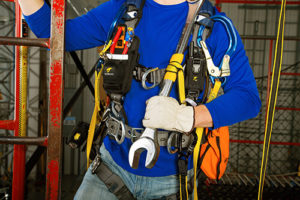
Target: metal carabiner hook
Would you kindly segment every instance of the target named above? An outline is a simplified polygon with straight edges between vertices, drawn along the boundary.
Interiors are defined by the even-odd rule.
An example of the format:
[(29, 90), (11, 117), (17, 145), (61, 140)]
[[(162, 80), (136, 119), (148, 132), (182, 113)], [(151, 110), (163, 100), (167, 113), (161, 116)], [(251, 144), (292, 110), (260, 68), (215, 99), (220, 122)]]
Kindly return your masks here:
[(148, 90), (153, 88), (157, 86), (158, 85), (160, 84), (158, 83), (156, 83), (156, 78), (154, 75), (153, 86), (152, 84), (149, 88), (146, 84), (146, 80), (148, 75), (153, 72), (159, 69), (158, 68), (158, 67), (155, 68), (147, 70), (144, 74), (143, 74), (141, 82), (144, 89)]

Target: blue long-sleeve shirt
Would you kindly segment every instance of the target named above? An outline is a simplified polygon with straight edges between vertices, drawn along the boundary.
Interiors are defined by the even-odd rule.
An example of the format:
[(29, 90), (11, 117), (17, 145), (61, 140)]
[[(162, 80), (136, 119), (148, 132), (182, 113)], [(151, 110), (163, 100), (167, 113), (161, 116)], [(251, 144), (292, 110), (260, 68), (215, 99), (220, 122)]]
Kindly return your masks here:
[[(140, 56), (139, 63), (148, 67), (154, 67), (165, 68), (168, 64), (170, 57), (174, 53), (183, 29), (188, 11), (188, 6), (186, 2), (174, 5), (162, 5), (157, 3), (152, 0), (146, 0), (143, 10), (143, 16), (134, 32), (140, 39), (140, 46), (139, 50)], [(220, 96), (212, 102), (205, 104), (209, 111), (213, 120), (214, 128), (230, 125), (256, 116), (260, 110), (261, 104), (259, 97), (255, 80), (240, 37), (238, 35), (238, 43), (235, 53), (231, 56), (230, 63), (231, 76), (227, 77), (226, 82), (223, 87), (224, 95)], [(89, 48), (103, 45), (107, 38), (107, 33), (114, 18), (124, 0), (111, 0), (93, 9), (85, 15), (66, 21), (66, 50), (70, 51)], [(128, 159), (128, 154), (131, 143), (127, 138), (120, 146), (113, 140), (106, 138), (104, 144), (112, 156), (115, 162), (125, 169), (138, 175), (149, 176), (165, 176), (177, 173), (177, 154), (172, 155), (168, 154), (166, 147), (161, 147), (161, 151), (157, 163), (151, 170), (144, 167), (145, 153), (142, 154), (138, 169), (133, 169), (129, 166)], [(159, 86), (149, 90), (143, 89), (140, 83), (133, 79), (130, 91), (126, 94), (124, 105), (129, 125), (133, 127), (142, 127), (142, 121), (145, 111), (145, 103), (147, 99), (159, 93)], [(219, 65), (228, 47), (229, 42), (229, 38), (223, 25), (219, 22), (215, 22), (212, 32), (206, 42), (207, 46), (215, 64)], [(44, 3), (43, 7), (33, 14), (25, 17), (31, 29), (37, 37), (46, 38), (50, 37), (50, 9), (48, 5)], [(176, 85), (172, 90), (170, 96), (178, 98)], [(223, 12), (218, 14), (226, 15)]]

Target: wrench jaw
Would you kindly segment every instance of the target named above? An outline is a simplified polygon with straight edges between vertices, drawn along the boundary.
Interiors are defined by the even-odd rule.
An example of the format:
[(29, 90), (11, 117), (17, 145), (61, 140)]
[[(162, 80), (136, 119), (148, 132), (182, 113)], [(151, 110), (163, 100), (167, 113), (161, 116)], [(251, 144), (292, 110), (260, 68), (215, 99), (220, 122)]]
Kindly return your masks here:
[(152, 168), (155, 164), (158, 158), (160, 152), (160, 148), (158, 144), (151, 138), (147, 137), (144, 137), (139, 139), (135, 142), (132, 145), (129, 152), (129, 163), (132, 168), (137, 169), (138, 167), (139, 162), (141, 153), (146, 150), (147, 152), (145, 164), (146, 169), (147, 168)]

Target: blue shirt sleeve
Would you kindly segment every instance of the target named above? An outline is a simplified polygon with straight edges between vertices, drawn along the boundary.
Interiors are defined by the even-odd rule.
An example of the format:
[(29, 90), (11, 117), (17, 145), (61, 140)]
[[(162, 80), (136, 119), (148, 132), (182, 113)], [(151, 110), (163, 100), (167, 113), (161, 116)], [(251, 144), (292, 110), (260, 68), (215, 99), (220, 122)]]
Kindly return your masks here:
[[(212, 117), (214, 128), (231, 125), (235, 123), (255, 117), (260, 112), (261, 103), (258, 92), (256, 82), (240, 37), (237, 31), (235, 30), (238, 38), (236, 52), (230, 57), (230, 75), (227, 79), (223, 87), (224, 94), (220, 96), (211, 102), (206, 104), (207, 107)], [(215, 64), (219, 66), (224, 55), (228, 47), (229, 39), (225, 27), (219, 22), (215, 22), (212, 33), (207, 40), (207, 45)]]
[[(107, 33), (109, 29), (118, 8), (119, 7), (115, 5), (120, 3), (113, 0), (104, 3), (88, 12), (88, 13), (82, 16), (72, 19), (66, 20), (66, 32), (65, 43), (67, 51), (71, 51), (90, 48), (103, 45), (106, 40)], [(28, 16), (24, 16), (31, 29), (37, 37), (42, 38), (50, 38), (50, 31), (51, 11), (49, 6), (45, 2), (44, 5), (36, 12)]]

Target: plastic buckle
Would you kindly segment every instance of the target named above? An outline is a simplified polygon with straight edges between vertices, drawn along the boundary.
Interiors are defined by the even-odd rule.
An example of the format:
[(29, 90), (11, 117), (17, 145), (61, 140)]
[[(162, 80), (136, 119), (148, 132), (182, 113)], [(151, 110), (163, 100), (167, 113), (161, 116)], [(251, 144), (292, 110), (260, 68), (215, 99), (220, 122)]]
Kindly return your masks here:
[(96, 171), (100, 165), (101, 163), (101, 159), (100, 154), (97, 154), (94, 160), (91, 165), (91, 171), (93, 175), (94, 173), (95, 175)]

